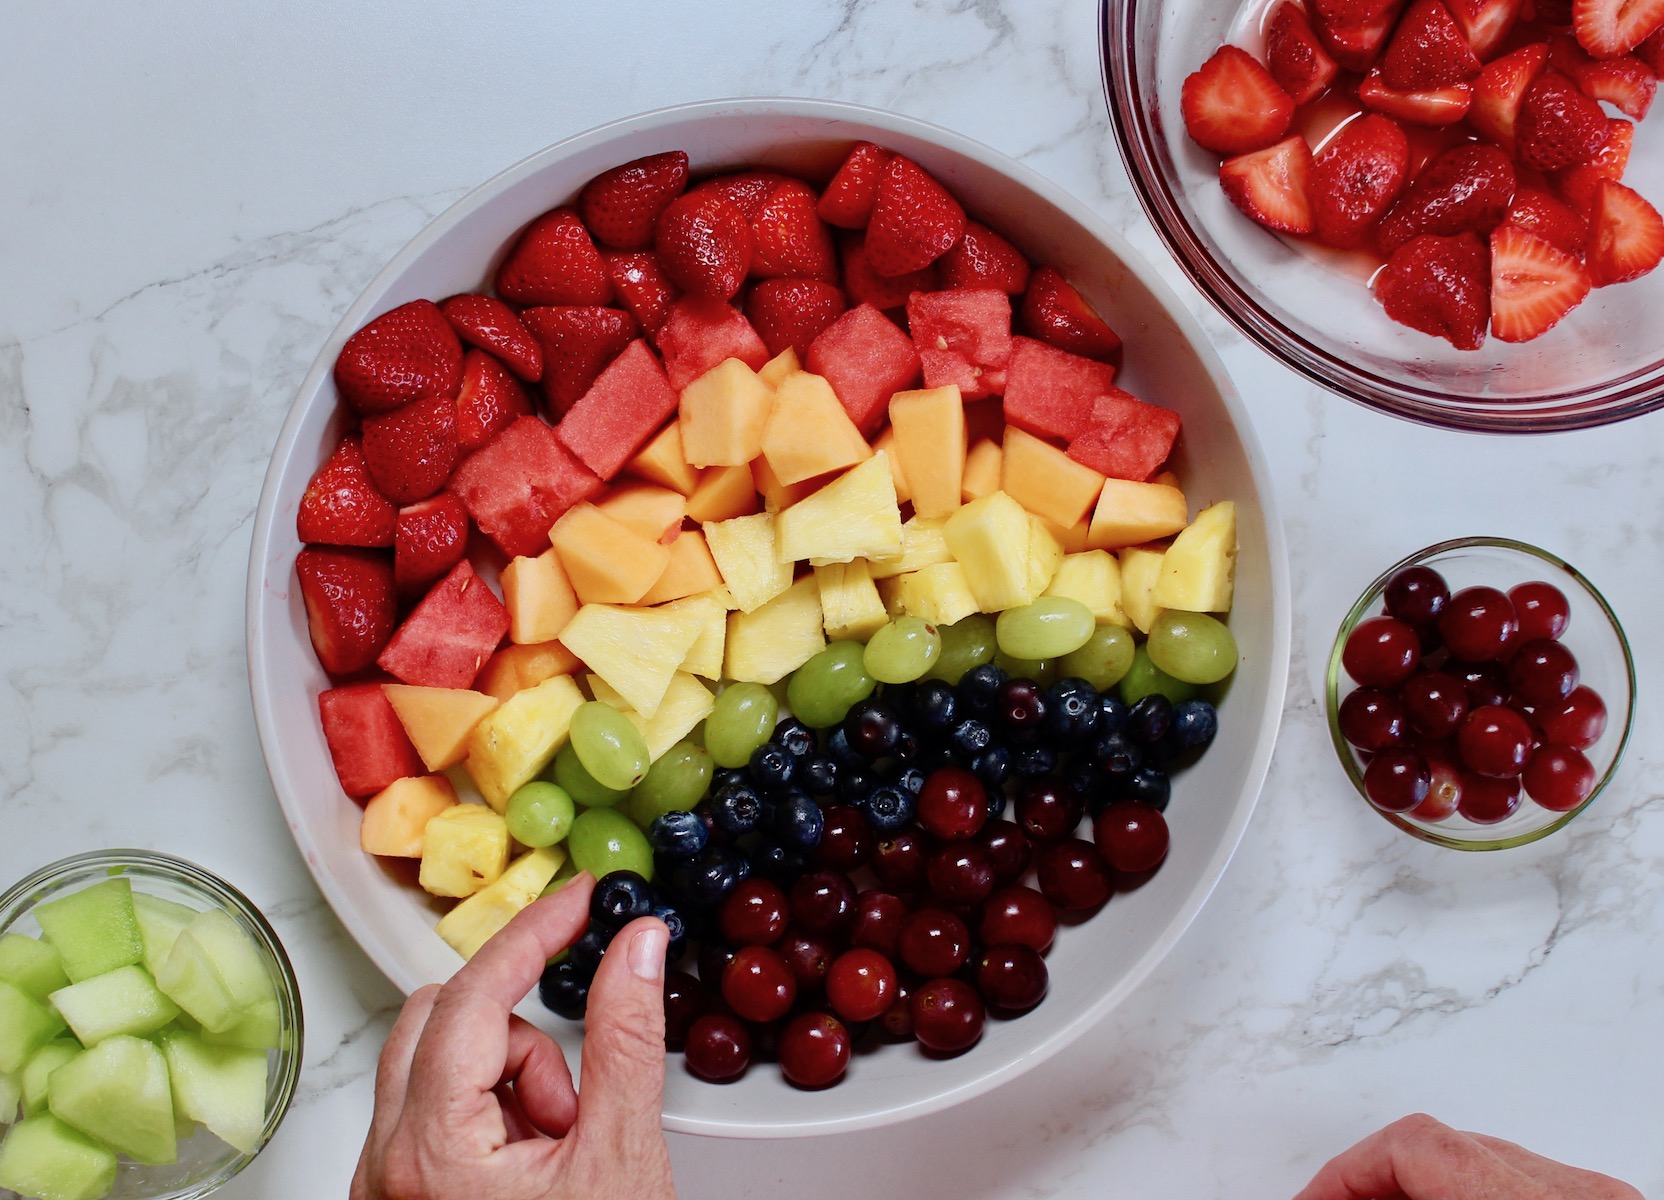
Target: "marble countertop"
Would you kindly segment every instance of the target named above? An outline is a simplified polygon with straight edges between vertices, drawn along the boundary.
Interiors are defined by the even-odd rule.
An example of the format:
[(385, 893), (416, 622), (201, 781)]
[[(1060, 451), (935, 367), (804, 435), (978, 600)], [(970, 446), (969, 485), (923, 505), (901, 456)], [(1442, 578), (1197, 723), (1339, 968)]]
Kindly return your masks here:
[(1186, 298), (1221, 347), (1270, 459), (1287, 528), (1297, 612), (1283, 733), (1256, 816), (1212, 900), (1155, 975), (1071, 1052), (974, 1102), (894, 1128), (803, 1142), (747, 1143), (671, 1138), (682, 1193), (698, 1196), (1287, 1197), (1327, 1156), (1388, 1119), (1419, 1109), (1664, 1193), (1664, 870), (1664, 804), (1656, 782), (1664, 742), (1646, 693), (1622, 776), (1597, 807), (1549, 842), (1501, 855), (1464, 855), (1412, 843), (1354, 802), (1328, 748), (1319, 692), (1329, 637), (1352, 596), (1386, 561), (1447, 535), (1512, 534), (1565, 554), (1601, 586), (1625, 622), (1647, 679), (1664, 663), (1657, 599), (1664, 586), (1664, 416), (1556, 438), (1500, 440), (1432, 432), (1343, 404), (1283, 370), (1228, 329), (1172, 268), (1131, 194), (1106, 122), (1089, 0), (747, 0), (526, 5), (433, 3), (236, 5), (174, 0), (135, 5), (9, 5), (0, 58), (0, 542), (0, 879), (93, 846), (163, 847), (227, 875), (264, 907), (297, 960), (310, 1032), (299, 1098), (271, 1148), (222, 1194), (232, 1200), (344, 1194), (370, 1112), (371, 1069), (400, 997), (347, 937), (310, 881), (275, 804), (254, 735), (243, 650), (243, 577), (262, 470), (291, 397), (328, 331), (370, 276), (422, 225), (480, 180), (562, 136), (638, 110), (713, 96), (787, 94), (857, 101), (937, 122), (1011, 153), (1110, 216)]

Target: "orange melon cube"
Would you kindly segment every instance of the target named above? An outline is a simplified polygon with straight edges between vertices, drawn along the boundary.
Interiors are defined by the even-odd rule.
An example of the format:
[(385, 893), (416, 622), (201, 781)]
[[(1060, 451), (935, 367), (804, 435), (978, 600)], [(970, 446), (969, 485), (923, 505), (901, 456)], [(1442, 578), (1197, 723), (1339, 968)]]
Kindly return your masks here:
[(498, 705), (499, 701), (490, 695), (471, 690), (384, 683), (383, 692), (428, 771), (441, 771), (457, 763), (465, 756), (467, 739), (475, 726)]
[(1087, 545), (1094, 549), (1117, 549), (1163, 538), (1177, 533), (1188, 524), (1187, 500), (1179, 488), (1161, 483), (1114, 479), (1106, 481), (1091, 520)]
[(615, 487), (594, 503), (605, 513), (649, 539), (667, 543), (674, 540), (679, 532), (686, 509), (686, 497), (672, 488), (642, 483)]
[(488, 660), (475, 681), (475, 688), (501, 704), (518, 692), (534, 687), (550, 678), (575, 673), (582, 663), (557, 640), (534, 644), (515, 644), (500, 649)]
[(1085, 520), (1101, 493), (1105, 476), (1072, 459), (1062, 450), (1014, 426), (1007, 426), (1004, 437), (1000, 488), (1031, 513), (1065, 529)]
[(1066, 528), (1049, 521), (1044, 522), (1048, 531), (1058, 542), (1066, 554), (1078, 554), (1090, 549), (1089, 541), (1090, 521), (1084, 518), (1074, 525)]
[(787, 485), (853, 466), (870, 457), (873, 453), (826, 378), (800, 371), (783, 379), (775, 391), (774, 406), (763, 432), (761, 449), (778, 479)]
[(633, 530), (587, 501), (573, 507), (557, 521), (549, 536), (576, 594), (581, 603), (634, 604), (652, 587), (670, 561), (669, 548)]
[(788, 375), (798, 372), (802, 369), (798, 355), (793, 347), (788, 346), (757, 370), (758, 377), (772, 389), (777, 387), (780, 381)]
[(896, 493), (898, 504), (907, 503), (912, 499), (900, 460), (895, 451), (895, 432), (892, 426), (887, 425), (872, 443), (874, 452), (884, 452), (889, 464)]
[(625, 472), (635, 477), (676, 491), (685, 496), (691, 495), (699, 480), (699, 471), (687, 462), (683, 452), (680, 426), (677, 421), (670, 421), (624, 468)]
[(723, 580), (702, 530), (690, 530), (682, 533), (669, 547), (671, 556), (664, 572), (639, 602), (644, 605), (653, 605), (705, 592), (722, 584)]
[(361, 820), (360, 839), (362, 849), (369, 854), (385, 857), (422, 858), (425, 845), (425, 830), (429, 820), (459, 803), (451, 782), (443, 775), (400, 778), (366, 802)]
[(928, 518), (945, 518), (961, 505), (966, 441), (966, 426), (963, 403), (957, 385), (950, 384), (942, 387), (896, 393), (890, 400), (889, 411), (896, 456), (908, 485), (916, 515)]
[(726, 359), (688, 384), (682, 391), (679, 402), (679, 420), (684, 458), (694, 467), (746, 464), (760, 452), (764, 429), (775, 402), (773, 390), (747, 364), (737, 358)]
[(1000, 443), (991, 439), (978, 439), (971, 444), (966, 454), (962, 475), (961, 492), (962, 499), (966, 504), (1000, 490), (1003, 451)]
[(501, 570), (500, 579), (504, 601), (510, 616), (510, 640), (518, 644), (538, 643), (555, 639), (578, 609), (578, 599), (557, 554), (552, 548), (537, 557), (516, 557)]
[(761, 506), (749, 465), (710, 467), (702, 473), (699, 483), (687, 501), (687, 517), (701, 524), (755, 514)]
[(762, 496), (765, 511), (773, 513), (790, 506), (814, 492), (823, 481), (817, 478), (800, 481), (789, 485), (781, 483), (766, 457), (760, 455), (749, 463), (756, 491)]

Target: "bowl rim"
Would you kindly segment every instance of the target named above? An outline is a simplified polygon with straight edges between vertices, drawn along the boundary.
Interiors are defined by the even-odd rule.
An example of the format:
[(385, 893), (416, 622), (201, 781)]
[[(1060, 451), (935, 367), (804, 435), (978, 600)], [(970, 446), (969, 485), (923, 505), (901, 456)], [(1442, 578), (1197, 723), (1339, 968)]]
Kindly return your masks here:
[(995, 148), (930, 122), (862, 105), (796, 97), (751, 97), (693, 102), (654, 109), (592, 127), (535, 152), (476, 186), (418, 232), (361, 290), (321, 346), (317, 357), (296, 391), (267, 466), (252, 535), (245, 601), (245, 634), (256, 729), (273, 787), (294, 839), (317, 886), (366, 956), (407, 995), (415, 986), (322, 863), (318, 847), (294, 799), (298, 791), (278, 745), (272, 694), (275, 665), (260, 634), (266, 564), (278, 532), (277, 489), (306, 414), (304, 401), (316, 394), (346, 338), (373, 314), (410, 263), (499, 192), (561, 159), (618, 136), (719, 116), (798, 117), (862, 126), (875, 134), (913, 137), (994, 169), (1071, 217), (1112, 253), (1180, 329), (1215, 386), (1237, 432), (1251, 477), (1256, 481), (1265, 533), (1270, 609), (1266, 705), (1259, 714), (1254, 751), (1240, 775), (1249, 789), (1204, 868), (1206, 885), (1193, 890), (1154, 942), (1115, 986), (1011, 1060), (920, 1100), (872, 1107), (858, 1114), (758, 1125), (666, 1114), (663, 1127), (671, 1131), (723, 1137), (798, 1137), (873, 1128), (939, 1111), (983, 1093), (1061, 1051), (1109, 1013), (1165, 959), (1217, 886), (1244, 833), (1266, 780), (1285, 701), (1292, 637), (1288, 557), (1269, 466), (1248, 413), (1214, 346), (1175, 292), (1119, 232), (1071, 193)]
[[(1503, 536), (1477, 535), (1448, 539), (1417, 550), (1387, 567), (1364, 589), (1340, 623), (1328, 659), (1325, 677), (1325, 707), (1331, 741), (1344, 771), (1366, 806), (1398, 829), (1433, 845), (1465, 851), (1503, 850), (1530, 844), (1557, 832), (1596, 801), (1615, 777), (1631, 736), (1636, 702), (1637, 678), (1632, 649), (1623, 626), (1606, 598), (1584, 574), (1554, 553), (1524, 541)], [(1621, 651), (1628, 691), (1620, 735), (1610, 763), (1585, 801), (1538, 828), (1505, 837), (1459, 837), (1407, 819), (1407, 815), (1386, 812), (1369, 803), (1356, 753), (1341, 732), (1339, 724), (1340, 687), (1344, 673), (1342, 657), (1347, 637), (1360, 621), (1371, 615), (1390, 578), (1408, 566), (1424, 564), (1447, 553), (1476, 548), (1504, 550), (1524, 555), (1554, 567), (1579, 585), (1604, 615)]]

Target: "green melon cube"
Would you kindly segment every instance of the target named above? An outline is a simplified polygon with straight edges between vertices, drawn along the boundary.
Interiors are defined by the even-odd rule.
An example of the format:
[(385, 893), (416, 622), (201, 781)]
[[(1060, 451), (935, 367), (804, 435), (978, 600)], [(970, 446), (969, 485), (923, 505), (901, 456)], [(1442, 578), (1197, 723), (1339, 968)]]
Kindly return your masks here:
[(136, 918), (129, 880), (111, 879), (37, 906), (33, 911), (46, 939), (58, 950), (71, 983), (142, 961), (143, 945)]
[(82, 1052), (80, 1044), (69, 1038), (56, 1038), (42, 1047), (31, 1057), (21, 1073), (24, 1117), (32, 1117), (48, 1108), (49, 1078), (54, 1070)]
[(0, 934), (0, 981), (10, 982), (37, 1000), (44, 1001), (50, 993), (70, 984), (58, 951), (48, 943), (17, 933)]
[(213, 961), (190, 930), (180, 932), (156, 976), (156, 984), (163, 993), (205, 1029), (224, 1033), (243, 1017), (243, 1007), (238, 1005), (216, 969)]
[(284, 1041), (278, 1002), (275, 997), (248, 1007), (238, 1022), (223, 1032), (201, 1031), (203, 1040), (212, 1045), (226, 1045), (258, 1050), (279, 1049)]
[(209, 957), (237, 1007), (246, 1009), (275, 999), (275, 991), (264, 955), (255, 941), (229, 913), (219, 909), (210, 909), (197, 915), (187, 929)]
[(198, 916), (198, 911), (182, 904), (144, 893), (135, 893), (133, 897), (136, 918), (140, 931), (143, 948), (143, 962), (146, 969), (154, 977), (158, 972), (179, 933)]
[(212, 1045), (189, 1033), (171, 1032), (162, 1039), (176, 1101), (183, 1116), (199, 1122), (231, 1146), (245, 1153), (254, 1153), (265, 1127), (268, 1062), (265, 1051)]
[(65, 1029), (65, 1025), (58, 1015), (11, 983), (0, 982), (0, 1073), (16, 1074), (36, 1050)]
[(159, 1030), (179, 1015), (179, 1008), (158, 990), (150, 975), (139, 965), (121, 968), (77, 983), (53, 993), (50, 1001), (83, 1045), (90, 1047), (109, 1037), (122, 1034), (145, 1035)]
[(142, 1163), (154, 1165), (174, 1162), (177, 1158), (174, 1108), (166, 1060), (157, 1045), (139, 1038), (124, 1035), (111, 1037), (57, 1068), (50, 1077), (48, 1106), (55, 1117)]
[(0, 1146), (0, 1187), (39, 1200), (100, 1200), (114, 1185), (117, 1163), (116, 1154), (46, 1113), (16, 1124)]
[(23, 1096), (22, 1084), (20, 1078), (5, 1074), (0, 1074), (0, 1125), (9, 1124), (16, 1119)]

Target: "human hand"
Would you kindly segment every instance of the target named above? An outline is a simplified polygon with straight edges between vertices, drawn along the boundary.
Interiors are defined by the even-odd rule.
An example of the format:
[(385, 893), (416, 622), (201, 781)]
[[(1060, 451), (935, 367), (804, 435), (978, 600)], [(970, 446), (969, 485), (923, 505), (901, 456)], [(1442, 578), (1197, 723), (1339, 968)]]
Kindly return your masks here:
[(561, 1049), (545, 1034), (511, 1011), (536, 983), (548, 960), (584, 930), (594, 880), (585, 873), (516, 916), (443, 986), (425, 987), (410, 997), (392, 1029), (378, 1065), (372, 1123), (350, 1193), (354, 1200), (673, 1200), (675, 1194), (661, 1119), (665, 1063), (662, 983), (668, 932), (660, 921), (643, 917), (617, 933), (596, 974), (592, 988), (578, 1093)]
[(1608, 1176), (1563, 1165), (1497, 1138), (1454, 1130), (1427, 1115), (1410, 1115), (1367, 1137), (1326, 1164), (1294, 1200), (1645, 1200), (1637, 1190)]

